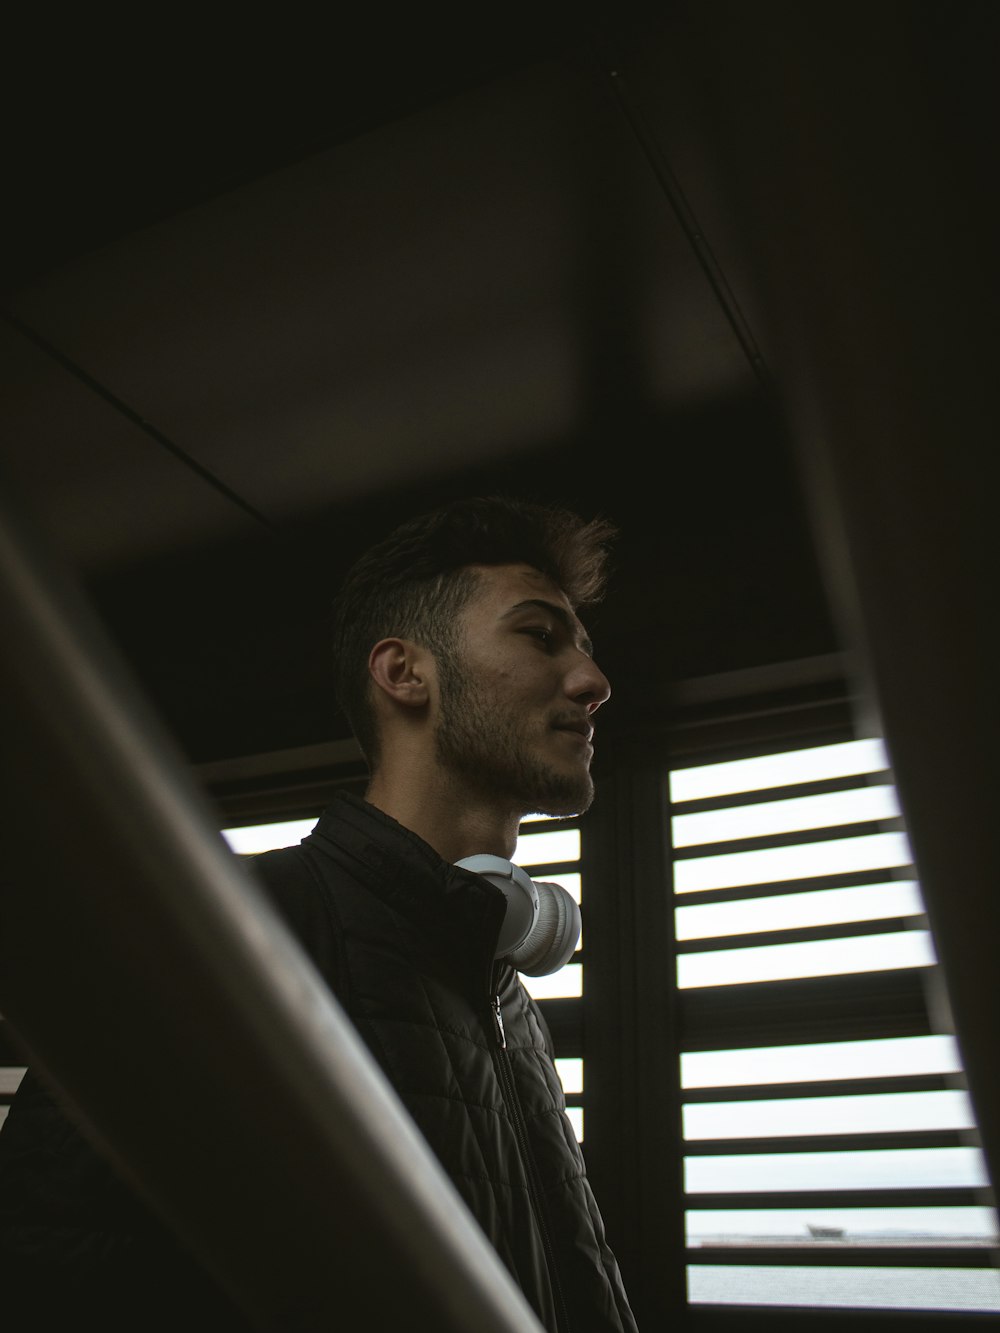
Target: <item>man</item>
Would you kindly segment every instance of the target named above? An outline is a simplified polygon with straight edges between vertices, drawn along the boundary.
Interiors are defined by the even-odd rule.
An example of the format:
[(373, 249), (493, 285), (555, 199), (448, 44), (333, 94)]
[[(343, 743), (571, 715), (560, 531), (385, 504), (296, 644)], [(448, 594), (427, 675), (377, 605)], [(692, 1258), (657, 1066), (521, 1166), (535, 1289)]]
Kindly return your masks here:
[[(576, 611), (602, 596), (611, 525), (552, 507), (494, 498), (464, 500), (409, 521), (365, 554), (347, 575), (334, 611), (337, 695), (366, 757), (370, 776), (364, 799), (340, 794), (300, 846), (259, 854), (249, 862), (323, 974), (539, 1318), (552, 1333), (610, 1333), (636, 1327), (570, 1125), (542, 1015), (520, 982), (507, 928), (521, 903), (476, 870), (455, 863), (486, 856), (509, 862), (525, 814), (575, 815), (590, 806), (593, 716), (611, 693)], [(12, 1108), (4, 1134), (13, 1148), (0, 1163), (0, 1213), (21, 1207), (37, 1229), (47, 1199), (62, 1241), (28, 1257), (41, 1278), (57, 1264), (98, 1286), (104, 1275), (173, 1262), (167, 1242), (130, 1199), (93, 1189), (84, 1201), (65, 1185), (99, 1169), (77, 1140), (59, 1139), (58, 1114), (31, 1082)], [(544, 939), (540, 957), (564, 959), (574, 940)], [(15, 1216), (6, 1244), (27, 1250)], [(41, 1155), (48, 1178), (39, 1180), (39, 1142), (58, 1147)]]

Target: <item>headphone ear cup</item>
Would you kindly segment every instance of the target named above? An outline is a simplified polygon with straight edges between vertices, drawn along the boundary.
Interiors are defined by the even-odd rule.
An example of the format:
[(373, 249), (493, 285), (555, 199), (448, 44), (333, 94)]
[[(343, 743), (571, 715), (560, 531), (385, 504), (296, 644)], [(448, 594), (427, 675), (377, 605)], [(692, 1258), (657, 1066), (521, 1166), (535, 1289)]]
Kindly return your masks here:
[(544, 976), (558, 971), (575, 952), (581, 934), (581, 914), (579, 906), (570, 893), (560, 884), (532, 880), (522, 868), (505, 859), (487, 854), (479, 854), (459, 860), (456, 865), (482, 875), (505, 894), (507, 909), (494, 956), (512, 964), (517, 971), (529, 976)]
[(477, 854), (458, 861), (456, 865), (482, 875), (505, 895), (507, 907), (496, 950), (496, 958), (504, 958), (526, 942), (536, 926), (539, 910), (539, 897), (535, 884), (522, 868), (503, 858), (487, 854)]
[(507, 959), (519, 972), (529, 976), (543, 976), (556, 972), (567, 963), (575, 951), (580, 937), (582, 921), (580, 907), (570, 893), (562, 885), (546, 882), (535, 882), (539, 905), (538, 915), (533, 928), (527, 938), (507, 955)]

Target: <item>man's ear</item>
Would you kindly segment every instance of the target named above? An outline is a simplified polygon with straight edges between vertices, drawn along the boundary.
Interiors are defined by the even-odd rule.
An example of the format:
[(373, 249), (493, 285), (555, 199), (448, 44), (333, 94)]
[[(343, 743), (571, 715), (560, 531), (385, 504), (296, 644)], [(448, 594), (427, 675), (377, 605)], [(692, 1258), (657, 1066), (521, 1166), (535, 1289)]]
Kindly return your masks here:
[(410, 640), (395, 638), (380, 640), (371, 651), (368, 662), (369, 672), (376, 687), (395, 702), (407, 707), (421, 707), (429, 700), (428, 679), (429, 656), (426, 650)]

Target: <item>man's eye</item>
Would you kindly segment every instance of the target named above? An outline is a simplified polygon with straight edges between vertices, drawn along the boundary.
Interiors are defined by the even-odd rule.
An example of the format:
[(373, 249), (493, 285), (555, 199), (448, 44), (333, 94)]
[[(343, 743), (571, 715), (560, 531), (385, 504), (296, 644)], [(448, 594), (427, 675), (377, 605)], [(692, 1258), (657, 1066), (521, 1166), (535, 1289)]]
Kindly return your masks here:
[(529, 627), (526, 631), (526, 633), (544, 643), (550, 642), (552, 638), (552, 631), (546, 628), (536, 627)]

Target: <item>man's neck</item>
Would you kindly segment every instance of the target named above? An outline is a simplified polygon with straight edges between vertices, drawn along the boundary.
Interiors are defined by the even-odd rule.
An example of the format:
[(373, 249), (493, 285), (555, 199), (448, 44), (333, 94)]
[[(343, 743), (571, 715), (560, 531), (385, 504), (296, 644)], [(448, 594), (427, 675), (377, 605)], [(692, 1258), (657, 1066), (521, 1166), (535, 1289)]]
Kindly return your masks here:
[(468, 792), (454, 791), (439, 775), (424, 782), (415, 782), (412, 774), (403, 782), (393, 782), (390, 776), (376, 773), (372, 778), (364, 797), (368, 802), (422, 838), (445, 860), (453, 863), (467, 856), (483, 853), (512, 858), (515, 849), (521, 816), (519, 812), (499, 808), (495, 803), (471, 799)]

